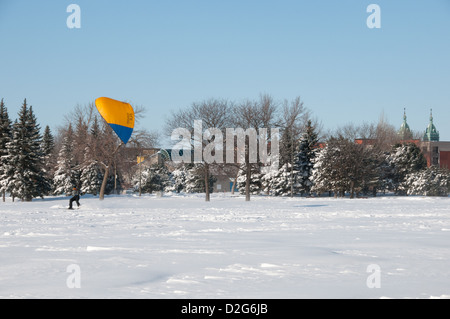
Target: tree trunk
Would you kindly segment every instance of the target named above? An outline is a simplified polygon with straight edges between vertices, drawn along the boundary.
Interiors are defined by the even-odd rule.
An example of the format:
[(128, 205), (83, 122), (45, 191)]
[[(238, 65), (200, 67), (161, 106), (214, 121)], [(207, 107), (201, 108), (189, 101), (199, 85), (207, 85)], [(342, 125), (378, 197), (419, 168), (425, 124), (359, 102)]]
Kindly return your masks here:
[[(291, 132), (291, 162), (290, 179), (290, 197), (292, 198), (294, 195), (293, 176), (294, 156), (294, 145), (293, 132)], [(291, 129), (292, 131), (292, 128)]]
[(208, 202), (210, 201), (209, 182), (209, 165), (206, 163), (204, 163), (204, 169), (205, 187), (205, 192), (206, 194), (205, 201)]
[(238, 175), (236, 175), (233, 182), (232, 188), (231, 192), (233, 196), (234, 195), (235, 189), (237, 182)]
[(247, 162), (246, 165), (246, 182), (245, 187), (246, 201), (250, 201), (250, 190), (251, 172), (251, 168), (250, 163)]
[(291, 165), (290, 180), (290, 197), (292, 198), (294, 196), (294, 192), (293, 177), (293, 161)]
[(142, 168), (141, 170), (142, 163), (137, 164), (139, 165), (139, 197), (141, 197), (142, 191)]
[[(105, 167), (105, 172), (102, 183), (99, 196), (99, 200), (103, 200), (107, 182), (108, 177), (109, 173), (109, 165), (104, 164), (102, 163)], [(111, 163), (112, 159), (118, 151), (123, 144), (124, 146), (123, 142), (119, 144), (115, 150), (111, 155), (109, 158), (108, 163)]]
[(250, 189), (251, 173), (251, 169), (249, 157), (250, 157), (249, 151), (250, 153), (249, 146), (249, 137), (246, 137), (246, 143), (247, 143), (245, 147), (245, 160), (246, 176), (245, 193), (246, 197), (245, 201), (250, 201)]
[(117, 168), (114, 162), (114, 194), (118, 194), (117, 187)]
[(351, 181), (350, 188), (350, 193), (351, 191), (350, 197), (352, 200), (355, 196), (354, 183), (354, 181)]
[(105, 165), (105, 171), (101, 187), (99, 197), (100, 200), (104, 200), (104, 195), (106, 187), (108, 177), (109, 173), (109, 166)]

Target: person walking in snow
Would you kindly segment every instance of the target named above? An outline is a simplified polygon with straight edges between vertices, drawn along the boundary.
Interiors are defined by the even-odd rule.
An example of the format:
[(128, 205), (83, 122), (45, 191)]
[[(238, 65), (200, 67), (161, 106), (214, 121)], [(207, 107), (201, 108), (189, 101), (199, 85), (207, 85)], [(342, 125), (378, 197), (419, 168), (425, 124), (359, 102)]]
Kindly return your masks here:
[(72, 205), (74, 201), (75, 201), (78, 207), (80, 206), (79, 200), (80, 198), (80, 194), (79, 190), (75, 187), (73, 189), (73, 197), (70, 199), (69, 204), (69, 209), (73, 209)]

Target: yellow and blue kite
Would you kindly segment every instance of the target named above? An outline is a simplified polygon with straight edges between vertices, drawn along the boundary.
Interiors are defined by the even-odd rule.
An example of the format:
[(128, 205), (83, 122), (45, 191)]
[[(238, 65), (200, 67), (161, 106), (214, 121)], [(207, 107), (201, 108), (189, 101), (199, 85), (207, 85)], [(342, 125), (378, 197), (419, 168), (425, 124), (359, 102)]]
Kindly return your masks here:
[(134, 111), (131, 105), (127, 103), (115, 100), (105, 97), (100, 97), (95, 100), (95, 102), (97, 109), (101, 115), (114, 131), (124, 144), (126, 144), (130, 138), (132, 134), (134, 127), (135, 120)]

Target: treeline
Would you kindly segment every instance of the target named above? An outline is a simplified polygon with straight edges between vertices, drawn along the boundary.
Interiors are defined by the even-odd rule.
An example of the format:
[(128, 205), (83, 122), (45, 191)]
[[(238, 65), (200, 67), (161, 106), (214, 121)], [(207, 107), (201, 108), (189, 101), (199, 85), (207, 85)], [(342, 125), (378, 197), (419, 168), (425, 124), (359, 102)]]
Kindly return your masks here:
[[(194, 138), (194, 120), (200, 120), (204, 123), (221, 131), (223, 137), (227, 127), (235, 127), (260, 129), (278, 127), (280, 132), (279, 159), (279, 170), (269, 170), (261, 163), (249, 163), (249, 139), (246, 140), (245, 162), (240, 165), (230, 163), (222, 164), (201, 162), (194, 165), (197, 172), (204, 177), (203, 190), (206, 194), (206, 200), (209, 201), (209, 188), (204, 188), (210, 175), (210, 170), (223, 171), (230, 166), (235, 166), (237, 170), (235, 185), (248, 201), (251, 194), (264, 194), (276, 196), (315, 196), (326, 194), (343, 197), (347, 194), (352, 198), (390, 192), (400, 195), (448, 196), (450, 186), (450, 174), (448, 170), (433, 167), (427, 168), (426, 160), (419, 147), (414, 144), (403, 144), (396, 129), (382, 116), (378, 123), (355, 126), (351, 124), (340, 128), (333, 132), (323, 133), (317, 121), (312, 121), (310, 111), (304, 107), (303, 103), (299, 97), (291, 101), (277, 101), (268, 95), (261, 95), (259, 100), (236, 103), (225, 100), (210, 99), (173, 112), (167, 122), (166, 132), (170, 134), (177, 127), (189, 128)], [(192, 168), (187, 169), (186, 165), (181, 165), (174, 173), (174, 182), (177, 190), (188, 190), (188, 181), (182, 178), (192, 175)], [(214, 140), (214, 136), (202, 137), (204, 148)], [(355, 142), (356, 138), (371, 142), (359, 144)], [(223, 150), (227, 141), (223, 140)], [(269, 142), (274, 137), (269, 136)], [(169, 183), (168, 190), (172, 187)]]
[(427, 168), (427, 162), (419, 147), (413, 143), (401, 144), (394, 145), (390, 150), (384, 151), (374, 146), (361, 145), (340, 136), (331, 138), (327, 142), (327, 146), (320, 150), (314, 164), (314, 171), (311, 179), (314, 185), (312, 191), (318, 194), (328, 192), (341, 197), (347, 193), (352, 198), (359, 196), (376, 195), (380, 192), (392, 192), (398, 195), (410, 195), (447, 196), (450, 188), (450, 175), (448, 171), (433, 167)]
[[(16, 197), (23, 201), (30, 201), (34, 198), (52, 195), (71, 195), (75, 186), (84, 194), (98, 195), (102, 192), (101, 187), (105, 179), (103, 194), (117, 192), (130, 186), (128, 181), (132, 176), (136, 158), (127, 153), (127, 148), (118, 149), (119, 142), (113, 131), (97, 113), (93, 104), (84, 107), (78, 106), (69, 114), (67, 114), (64, 126), (59, 128), (55, 136), (47, 125), (42, 133), (31, 106), (30, 107), (25, 99), (14, 123), (10, 118), (3, 98), (0, 103), (0, 187), (4, 202), (6, 194), (11, 195), (13, 202)], [(157, 136), (144, 130), (136, 130), (134, 137), (129, 143), (131, 148), (141, 148), (153, 146)], [(137, 107), (137, 120), (142, 116), (143, 108)]]
[[(238, 103), (222, 99), (211, 99), (194, 103), (187, 107), (172, 113), (166, 122), (165, 131), (169, 137), (178, 128), (188, 129), (192, 136), (190, 143), (193, 149), (196, 148), (196, 141), (201, 141), (203, 150), (207, 149), (212, 143), (224, 150), (227, 143), (234, 143), (235, 136), (231, 137), (233, 141), (227, 141), (226, 128), (239, 128), (245, 130), (252, 129), (256, 132), (260, 132), (266, 129), (279, 128), (282, 136), (271, 136), (271, 131), (264, 131), (267, 135), (265, 139), (269, 146), (275, 137), (280, 140), (279, 149), (279, 162), (283, 165), (285, 161), (292, 161), (297, 143), (305, 129), (307, 123), (317, 126), (310, 117), (310, 112), (304, 105), (300, 97), (291, 100), (277, 101), (269, 95), (260, 95), (258, 100), (245, 100)], [(264, 168), (259, 154), (250, 154), (250, 150), (260, 149), (261, 145), (252, 148), (252, 142), (260, 144), (261, 140), (252, 141), (248, 135), (245, 140), (245, 155), (238, 161), (235, 153), (235, 163), (210, 163), (206, 161), (195, 164), (195, 169), (203, 178), (203, 185), (208, 185), (212, 171), (231, 172), (230, 166), (240, 170), (246, 176), (242, 183), (238, 177), (235, 184), (239, 184), (239, 189), (244, 190), (246, 200), (250, 200), (250, 195), (254, 192), (252, 175), (256, 172), (260, 172)], [(220, 143), (214, 134), (202, 134), (200, 138), (195, 136), (196, 132), (194, 125), (195, 121), (201, 121), (205, 128), (213, 128), (221, 132)], [(210, 201), (209, 188), (205, 187), (205, 200)], [(267, 153), (271, 153), (271, 148), (267, 147)], [(257, 157), (256, 163), (250, 158)], [(223, 145), (216, 145), (223, 142)]]
[[(350, 124), (331, 132), (324, 132), (318, 121), (312, 118), (311, 113), (304, 105), (300, 97), (289, 100), (278, 101), (267, 95), (261, 95), (259, 99), (236, 102), (219, 99), (210, 99), (195, 103), (171, 113), (166, 122), (165, 133), (170, 137), (176, 128), (187, 128), (193, 137), (189, 142), (194, 149), (195, 141), (194, 121), (202, 121), (204, 129), (213, 128), (222, 131), (222, 151), (227, 142), (226, 128), (254, 129), (258, 132), (264, 128), (279, 128), (279, 134), (273, 137), (268, 130), (267, 141), (271, 144), (275, 138), (280, 142), (277, 154), (278, 167), (274, 171), (261, 162), (258, 154), (256, 163), (250, 160), (250, 139), (246, 137), (244, 159), (231, 163), (216, 163), (202, 162), (176, 164), (168, 169), (167, 165), (157, 165), (150, 167), (136, 164), (136, 157), (145, 148), (153, 147), (158, 144), (159, 134), (136, 128), (127, 146), (119, 148), (119, 140), (111, 129), (98, 114), (93, 104), (75, 107), (55, 134), (46, 126), (42, 133), (32, 108), (25, 100), (14, 122), (10, 119), (3, 98), (0, 103), (0, 188), (4, 201), (6, 195), (26, 201), (45, 196), (71, 194), (73, 187), (77, 187), (84, 194), (108, 194), (133, 187), (136, 192), (170, 191), (175, 192), (203, 192), (208, 202), (217, 175), (227, 175), (233, 182), (233, 190), (238, 189), (249, 201), (252, 194), (262, 194), (274, 196), (318, 196), (324, 194), (332, 196), (374, 196), (379, 193), (392, 192), (399, 195), (410, 195), (447, 196), (449, 192), (450, 176), (449, 171), (433, 167), (427, 168), (427, 163), (419, 147), (414, 144), (401, 144), (396, 129), (383, 118), (377, 123), (355, 126)], [(202, 151), (209, 147), (216, 137), (212, 134), (207, 135), (202, 133)], [(137, 123), (145, 111), (143, 107), (135, 107)], [(364, 144), (354, 143), (357, 137), (371, 142)], [(273, 149), (267, 145), (268, 154)]]

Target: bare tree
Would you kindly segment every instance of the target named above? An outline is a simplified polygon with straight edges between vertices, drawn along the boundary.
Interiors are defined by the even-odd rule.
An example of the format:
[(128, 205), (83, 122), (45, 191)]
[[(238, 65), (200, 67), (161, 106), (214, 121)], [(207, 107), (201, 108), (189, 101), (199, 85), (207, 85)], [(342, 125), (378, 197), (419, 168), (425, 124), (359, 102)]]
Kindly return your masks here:
[(399, 143), (401, 138), (396, 128), (391, 124), (387, 120), (383, 112), (382, 113), (376, 126), (376, 130), (375, 135), (377, 148), (381, 151), (387, 151), (391, 150), (393, 145)]
[[(101, 117), (97, 111), (94, 102), (83, 106), (77, 105), (70, 113), (65, 116), (65, 123), (76, 123), (76, 140), (74, 153), (77, 164), (77, 169), (82, 170), (87, 164), (96, 163), (102, 167), (104, 172), (102, 185), (100, 191), (100, 200), (104, 199), (106, 184), (110, 173), (110, 169), (114, 168), (116, 178), (117, 170), (122, 167), (126, 167), (127, 164), (122, 162), (127, 158), (119, 153), (123, 145), (108, 124)], [(131, 143), (138, 141), (145, 146), (154, 143), (158, 136), (157, 134), (143, 130), (135, 129)], [(137, 126), (140, 120), (144, 118), (146, 110), (143, 106), (133, 106), (135, 117), (135, 126)], [(60, 135), (65, 132), (65, 127), (59, 129)], [(60, 139), (58, 136), (55, 143), (60, 144)]]
[[(279, 121), (277, 116), (278, 104), (271, 96), (265, 94), (260, 96), (259, 101), (250, 101), (248, 100), (236, 105), (233, 110), (234, 116), (233, 118), (235, 126), (245, 130), (250, 129), (254, 129), (258, 132), (261, 128), (270, 128), (278, 125)], [(246, 182), (245, 187), (246, 201), (250, 201), (250, 185), (252, 164), (249, 157), (255, 154), (250, 154), (250, 139), (248, 135), (245, 136), (245, 158)]]
[(290, 175), (291, 197), (293, 196), (294, 190), (293, 180), (294, 158), (295, 153), (298, 151), (299, 140), (305, 129), (305, 125), (310, 116), (310, 112), (304, 106), (304, 104), (300, 97), (296, 97), (294, 100), (290, 101), (285, 100), (283, 104), (281, 123), (282, 134), (280, 152), (280, 164), (283, 165), (289, 162), (291, 170)]
[(138, 130), (134, 130), (133, 134), (128, 143), (129, 147), (142, 148), (148, 148), (155, 147), (157, 144), (160, 137), (159, 133), (154, 131), (149, 131), (145, 129), (136, 129)]
[[(231, 101), (220, 99), (211, 99), (200, 102), (191, 104), (188, 108), (173, 112), (167, 121), (165, 130), (171, 137), (174, 130), (179, 128), (186, 129), (191, 134), (188, 142), (195, 152), (200, 149), (201, 154), (195, 154), (198, 164), (202, 164), (204, 170), (205, 200), (210, 201), (209, 179), (210, 177), (210, 166), (223, 162), (223, 158), (217, 162), (212, 163), (203, 159), (203, 154), (208, 144), (214, 142), (216, 148), (212, 152), (216, 152), (218, 148), (223, 147), (224, 138), (223, 132), (231, 123)], [(213, 128), (220, 131), (222, 140), (218, 139), (214, 132), (204, 133), (204, 127), (208, 130)], [(195, 123), (201, 123), (202, 127), (196, 127)], [(197, 145), (198, 142), (202, 145)], [(201, 161), (197, 158), (202, 158)]]
[(401, 138), (396, 129), (393, 125), (389, 124), (383, 113), (382, 113), (377, 123), (369, 123), (365, 122), (360, 125), (356, 125), (352, 122), (340, 127), (330, 134), (330, 137), (335, 136), (341, 136), (349, 140), (355, 141), (357, 139), (361, 139), (366, 140), (366, 144), (373, 146), (377, 151), (386, 151), (391, 150), (392, 146), (400, 142)]
[[(103, 166), (104, 170), (104, 174), (102, 184), (100, 190), (99, 199), (103, 201), (106, 188), (107, 181), (109, 176), (110, 169), (114, 168), (115, 187), (116, 189), (118, 160), (125, 158), (125, 156), (118, 156), (119, 151), (124, 144), (123, 142), (119, 140), (111, 128), (106, 122), (107, 121), (102, 120), (103, 128), (100, 138), (96, 140), (97, 146), (96, 160)], [(137, 105), (133, 107), (135, 120), (135, 125), (143, 118), (146, 111), (145, 107)], [(141, 132), (141, 138), (143, 133)]]

